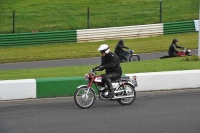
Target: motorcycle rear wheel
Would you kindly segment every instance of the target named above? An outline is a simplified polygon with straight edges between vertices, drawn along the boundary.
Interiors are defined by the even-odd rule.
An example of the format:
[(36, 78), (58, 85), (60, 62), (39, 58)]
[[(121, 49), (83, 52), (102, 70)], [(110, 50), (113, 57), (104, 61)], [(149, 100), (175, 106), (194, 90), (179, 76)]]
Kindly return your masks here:
[(129, 62), (136, 61), (140, 61), (140, 56), (138, 55), (131, 55), (129, 58)]
[[(136, 92), (134, 86), (128, 83), (123, 84), (125, 85), (125, 91), (128, 91), (128, 94), (126, 95), (134, 95), (134, 97), (120, 99), (119, 98), (118, 103), (120, 103), (122, 105), (129, 105), (133, 103), (136, 97)], [(122, 87), (122, 86), (123, 85), (119, 86)]]
[(96, 99), (94, 90), (92, 89), (89, 90), (88, 94), (86, 94), (86, 90), (89, 89), (85, 86), (83, 87), (81, 87), (75, 91), (74, 98), (74, 100), (77, 106), (83, 109), (86, 109), (91, 107), (94, 103)]

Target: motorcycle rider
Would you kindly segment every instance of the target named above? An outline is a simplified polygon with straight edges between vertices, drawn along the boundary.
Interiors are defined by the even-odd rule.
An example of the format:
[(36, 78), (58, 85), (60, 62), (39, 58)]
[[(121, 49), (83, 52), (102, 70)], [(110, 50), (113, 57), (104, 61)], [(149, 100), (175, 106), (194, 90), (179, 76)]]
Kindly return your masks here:
[(122, 69), (121, 68), (119, 59), (116, 54), (115, 54), (111, 52), (110, 53), (110, 49), (108, 45), (106, 44), (102, 44), (98, 49), (102, 55), (101, 60), (101, 65), (94, 68), (94, 69), (98, 69), (97, 68), (101, 71), (105, 69), (106, 70), (106, 74), (103, 74), (102, 77), (102, 81), (106, 83), (107, 86), (110, 91), (109, 96), (110, 98), (114, 97), (114, 91), (113, 89), (111, 80), (115, 80), (121, 77), (122, 73)]
[(127, 61), (127, 59), (125, 55), (124, 56), (123, 52), (129, 53), (122, 48), (129, 49), (128, 47), (124, 46), (124, 40), (122, 39), (120, 39), (117, 44), (115, 48), (115, 54), (120, 58), (125, 59), (123, 60)]
[(177, 53), (180, 52), (176, 49), (178, 48), (183, 48), (184, 50), (184, 47), (180, 46), (177, 45), (178, 41), (178, 39), (174, 38), (176, 39), (173, 39), (168, 51), (169, 56), (172, 57), (177, 57), (178, 56)]

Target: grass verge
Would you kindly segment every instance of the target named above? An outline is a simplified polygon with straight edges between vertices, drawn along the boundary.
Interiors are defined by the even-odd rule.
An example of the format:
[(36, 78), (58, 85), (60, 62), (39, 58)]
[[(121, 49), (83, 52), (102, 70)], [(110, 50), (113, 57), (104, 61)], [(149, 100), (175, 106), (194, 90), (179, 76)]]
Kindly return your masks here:
[[(163, 59), (151, 60), (147, 60), (136, 62), (122, 63), (121, 65), (123, 70), (123, 74), (134, 73), (152, 72), (167, 71), (183, 70), (187, 70), (200, 69), (200, 62), (198, 61), (186, 61), (186, 57), (178, 57), (176, 58)], [(17, 79), (39, 78), (44, 78), (61, 77), (65, 77), (82, 76), (90, 70), (91, 69), (87, 66), (72, 66), (68, 67), (62, 67), (48, 68), (32, 69), (16, 70), (12, 70), (0, 71), (0, 80)], [(99, 74), (104, 73), (104, 71), (100, 72), (99, 73)], [(96, 65), (91, 66), (95, 68)]]

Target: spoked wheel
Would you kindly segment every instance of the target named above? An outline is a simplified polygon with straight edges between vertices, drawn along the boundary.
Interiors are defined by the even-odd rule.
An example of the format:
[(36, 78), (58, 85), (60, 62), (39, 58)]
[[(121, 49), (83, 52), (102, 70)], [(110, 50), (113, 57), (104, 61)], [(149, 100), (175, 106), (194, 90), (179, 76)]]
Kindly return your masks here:
[(129, 105), (133, 103), (136, 97), (136, 92), (134, 88), (135, 87), (130, 84), (126, 83), (125, 83), (123, 88), (122, 84), (120, 87), (122, 87), (118, 89), (125, 89), (126, 94), (124, 94), (128, 96), (129, 95), (133, 95), (133, 97), (126, 98), (120, 99), (117, 101), (122, 105)]
[(129, 62), (136, 61), (140, 61), (140, 56), (138, 55), (131, 55), (129, 58)]
[(84, 87), (80, 87), (82, 88), (77, 89), (74, 95), (74, 100), (77, 106), (83, 109), (86, 109), (91, 107), (94, 103), (96, 98), (95, 97), (95, 93), (93, 89), (89, 89), (89, 91), (87, 94), (88, 88), (86, 86)]

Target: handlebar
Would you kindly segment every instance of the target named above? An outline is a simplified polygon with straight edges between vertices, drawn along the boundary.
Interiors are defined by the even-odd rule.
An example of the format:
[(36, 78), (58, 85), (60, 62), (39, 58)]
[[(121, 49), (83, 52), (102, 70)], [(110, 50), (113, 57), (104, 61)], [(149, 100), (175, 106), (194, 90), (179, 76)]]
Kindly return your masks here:
[(129, 52), (134, 53), (134, 50), (133, 49), (129, 49), (128, 48)]
[(92, 72), (99, 71), (101, 70), (98, 68), (92, 68)]

